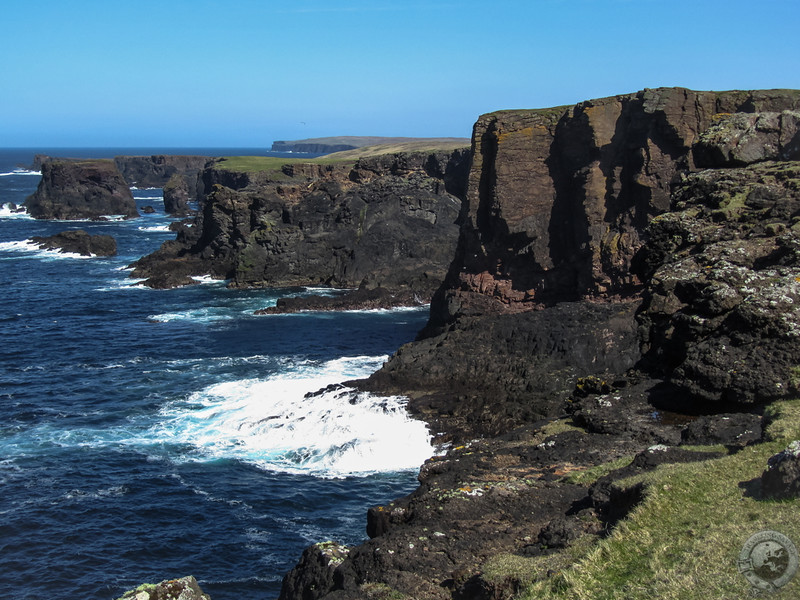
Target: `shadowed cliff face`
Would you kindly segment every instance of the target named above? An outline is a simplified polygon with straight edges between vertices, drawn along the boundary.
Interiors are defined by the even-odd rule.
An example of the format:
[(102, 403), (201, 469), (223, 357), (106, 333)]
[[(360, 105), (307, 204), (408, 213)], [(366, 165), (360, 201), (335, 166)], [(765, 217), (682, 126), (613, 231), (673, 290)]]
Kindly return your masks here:
[(525, 310), (571, 299), (629, 297), (641, 291), (642, 282), (630, 269), (631, 259), (643, 243), (643, 233), (651, 218), (669, 209), (672, 185), (684, 174), (696, 169), (691, 148), (718, 114), (793, 109), (799, 105), (798, 94), (781, 91), (736, 92), (699, 92), (671, 87), (583, 102), (573, 107), (538, 110), (501, 111), (480, 117), (473, 129), (473, 164), (469, 177), (465, 216), (457, 253), (447, 279), (434, 302), (430, 326), (437, 328), (463, 315)]

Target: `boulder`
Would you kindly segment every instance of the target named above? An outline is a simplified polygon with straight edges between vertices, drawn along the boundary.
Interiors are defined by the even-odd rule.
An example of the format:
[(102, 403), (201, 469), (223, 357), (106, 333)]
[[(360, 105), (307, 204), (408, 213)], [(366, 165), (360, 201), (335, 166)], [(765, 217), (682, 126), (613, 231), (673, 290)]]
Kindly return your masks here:
[(156, 584), (144, 584), (123, 594), (118, 600), (211, 600), (210, 596), (204, 593), (193, 576), (188, 576), (177, 579), (166, 580)]
[(83, 230), (68, 230), (52, 236), (44, 237), (39, 236), (33, 237), (32, 241), (44, 249), (56, 249), (62, 252), (79, 254), (85, 256), (114, 256), (117, 252), (116, 240), (110, 235), (91, 235)]
[(800, 498), (800, 441), (795, 440), (784, 450), (772, 456), (768, 461), (768, 465), (761, 478), (762, 496), (766, 498), (781, 499)]
[(64, 161), (53, 159), (42, 162), (42, 178), (35, 193), (26, 199), (26, 206), (32, 217), (39, 219), (77, 220), (98, 220), (110, 215), (120, 215), (127, 219), (139, 216), (134, 199), (127, 184), (112, 160), (99, 160)]

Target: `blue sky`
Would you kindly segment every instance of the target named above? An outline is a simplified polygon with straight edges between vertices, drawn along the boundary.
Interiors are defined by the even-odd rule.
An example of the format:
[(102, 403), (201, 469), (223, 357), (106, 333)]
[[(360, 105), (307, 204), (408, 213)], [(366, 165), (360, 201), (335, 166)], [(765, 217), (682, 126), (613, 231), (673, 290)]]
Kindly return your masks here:
[(494, 0), (490, 1), (280, 0), (89, 0), (24, 2), (5, 0), (0, 27), (0, 147), (105, 146), (180, 146), (268, 147), (273, 140), (339, 135), (468, 136), (478, 115), (500, 109), (546, 107), (660, 86), (681, 86), (698, 89), (800, 88), (800, 0)]

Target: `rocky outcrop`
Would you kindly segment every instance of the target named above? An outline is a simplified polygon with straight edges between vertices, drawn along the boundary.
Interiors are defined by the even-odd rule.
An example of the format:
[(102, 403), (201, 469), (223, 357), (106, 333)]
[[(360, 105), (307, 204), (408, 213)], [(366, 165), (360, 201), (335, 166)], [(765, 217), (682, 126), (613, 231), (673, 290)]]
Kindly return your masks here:
[(255, 311), (255, 315), (272, 314), (283, 314), (312, 311), (374, 310), (399, 307), (422, 306), (427, 302), (413, 291), (409, 290), (393, 292), (382, 287), (371, 288), (363, 286), (358, 289), (339, 295), (327, 296), (317, 295), (279, 298), (274, 306)]
[(97, 159), (77, 161), (64, 161), (52, 159), (42, 163), (42, 177), (36, 192), (26, 199), (26, 206), (32, 217), (39, 219), (79, 220), (101, 219), (109, 215), (120, 215), (125, 218), (139, 217), (131, 191), (113, 161)]
[[(433, 305), (431, 326), (441, 326), (465, 314), (481, 314), (488, 311), (517, 311), (567, 300), (636, 295), (642, 288), (642, 280), (630, 270), (631, 260), (644, 242), (644, 232), (651, 218), (669, 210), (672, 186), (683, 174), (696, 170), (692, 148), (706, 130), (725, 113), (796, 110), (800, 105), (800, 92), (783, 90), (746, 92), (699, 92), (678, 88), (644, 90), (637, 93), (583, 102), (573, 107), (523, 111), (502, 111), (480, 117), (473, 131), (473, 159), (466, 205), (466, 219), (450, 274)], [(786, 148), (792, 147), (791, 124), (777, 133)]]
[(645, 364), (694, 398), (710, 401), (742, 403), (764, 403), (797, 391), (796, 368), (800, 361), (800, 233), (796, 222), (800, 216), (800, 162), (765, 162), (737, 169), (706, 170), (689, 175), (676, 190), (673, 211), (653, 220), (647, 231), (649, 241), (639, 254), (636, 272), (646, 281), (645, 300), (639, 315)]
[(74, 253), (86, 256), (114, 256), (117, 252), (116, 240), (110, 235), (91, 235), (83, 230), (68, 230), (52, 236), (45, 237), (33, 236), (32, 241), (44, 249), (52, 249), (67, 253)]
[(777, 499), (788, 499), (800, 497), (800, 441), (795, 440), (784, 450), (769, 458), (767, 468), (761, 476), (761, 492), (763, 497)]
[(186, 175), (175, 173), (169, 179), (163, 186), (163, 193), (165, 212), (173, 216), (185, 216), (189, 214), (190, 210), (189, 203), (191, 197), (189, 179)]
[(562, 303), (547, 310), (515, 314), (497, 314), (462, 319), (456, 327), (441, 335), (420, 340), (401, 347), (384, 367), (359, 385), (364, 389), (409, 396), (409, 410), (428, 422), (442, 438), (462, 442), (477, 436), (498, 435), (520, 425), (563, 413), (563, 403), (579, 378), (600, 373), (610, 378), (633, 367), (639, 359), (639, 345), (634, 317), (638, 303), (573, 303)]
[(123, 594), (118, 600), (211, 600), (210, 596), (204, 593), (193, 576), (189, 576), (176, 579), (163, 581), (157, 584), (144, 584)]
[(382, 287), (393, 292), (403, 290), (414, 292), (427, 301), (446, 274), (458, 234), (458, 219), (469, 154), (463, 150), (450, 153), (397, 154), (362, 159), (353, 165), (291, 164), (276, 172), (236, 172), (217, 167), (205, 170), (201, 176), (206, 192), (202, 210), (193, 227), (180, 233), (176, 242), (166, 244), (159, 251), (137, 262), (133, 276), (150, 278), (149, 285), (161, 284), (154, 279), (172, 271), (184, 276), (209, 274), (230, 280), (233, 287), (320, 285), (345, 288)]
[(173, 175), (181, 175), (189, 182), (188, 191), (192, 200), (197, 197), (196, 183), (198, 175), (213, 158), (205, 156), (177, 155), (152, 155), (150, 156), (116, 156), (114, 161), (125, 179), (131, 185), (139, 188), (158, 187), (164, 187)]

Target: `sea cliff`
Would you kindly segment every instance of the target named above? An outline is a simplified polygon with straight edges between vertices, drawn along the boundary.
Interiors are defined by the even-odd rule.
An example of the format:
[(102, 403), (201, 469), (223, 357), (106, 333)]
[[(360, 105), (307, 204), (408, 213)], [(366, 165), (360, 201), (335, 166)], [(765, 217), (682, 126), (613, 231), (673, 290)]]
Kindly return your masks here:
[(278, 287), (304, 285), (324, 285), (341, 288), (382, 288), (426, 303), (444, 278), (455, 248), (470, 152), (464, 150), (445, 152), (387, 154), (353, 161), (322, 163), (296, 162), (274, 166), (274, 159), (239, 166), (234, 158), (211, 165), (200, 174), (203, 190), (202, 209), (191, 226), (180, 230), (176, 241), (166, 243), (155, 253), (136, 262), (132, 276), (147, 278), (146, 285), (168, 287), (192, 283), (190, 276), (207, 274), (229, 280), (232, 287)]
[[(675, 545), (703, 554), (724, 542), (699, 532), (719, 529), (701, 515), (717, 496), (761, 520), (760, 488), (741, 479), (765, 470), (768, 454), (797, 432), (791, 399), (798, 395), (800, 271), (799, 90), (705, 92), (665, 87), (550, 109), (506, 111), (481, 116), (474, 127), (471, 163), (454, 260), (432, 303), (429, 323), (416, 341), (399, 349), (383, 369), (358, 385), (367, 390), (408, 395), (410, 411), (428, 421), (440, 441), (452, 443), (445, 455), (430, 460), (420, 469), (420, 487), (407, 497), (368, 511), (368, 542), (350, 549), (329, 541), (310, 547), (284, 581), (281, 599), (356, 598), (509, 598), (531, 587), (547, 597), (592, 597), (574, 563), (593, 574), (591, 549), (618, 556), (604, 541), (637, 504), (645, 515), (661, 492), (682, 505), (693, 536), (673, 535)], [(658, 582), (649, 575), (662, 554), (645, 538), (631, 551), (650, 567), (632, 566), (606, 587), (657, 591), (664, 581), (692, 585), (668, 568)], [(716, 489), (679, 497), (657, 474), (672, 463), (675, 480), (714, 480)], [(652, 528), (670, 520), (664, 511)], [(724, 543), (743, 543), (727, 532)], [(735, 576), (723, 585), (735, 590)]]

